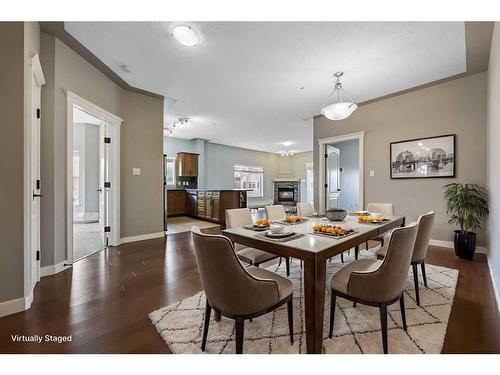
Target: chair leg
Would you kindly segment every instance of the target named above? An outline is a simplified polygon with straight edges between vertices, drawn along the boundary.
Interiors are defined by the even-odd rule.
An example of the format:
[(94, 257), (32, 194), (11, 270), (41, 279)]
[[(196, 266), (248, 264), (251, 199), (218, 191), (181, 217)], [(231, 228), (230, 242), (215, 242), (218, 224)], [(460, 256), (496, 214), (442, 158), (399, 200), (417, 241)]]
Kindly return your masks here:
[(333, 262), (332, 261), (332, 257), (329, 258), (329, 263)]
[(416, 300), (417, 305), (420, 306), (419, 288), (418, 281), (418, 269), (417, 264), (412, 264), (413, 277), (414, 281), (415, 292)]
[(287, 303), (288, 320), (289, 328), (290, 341), (292, 345), (294, 344), (293, 325), (293, 303), (291, 298)]
[(399, 303), (400, 301), (400, 307), (402, 320), (403, 326), (404, 331), (407, 332), (407, 328), (406, 317), (404, 299), (404, 291), (403, 291), (400, 298)]
[(286, 272), (287, 276), (290, 276), (290, 259), (288, 256), (285, 260), (286, 264)]
[(365, 243), (366, 251), (370, 250), (369, 249), (369, 245), (367, 240)]
[(421, 264), (421, 268), (424, 284), (425, 287), (428, 287), (427, 283), (425, 267), (425, 262), (422, 262)]
[(202, 340), (201, 349), (203, 351), (205, 351), (206, 344), (208, 332), (210, 321), (211, 311), (212, 309), (207, 300), (206, 303), (205, 314), (204, 323), (203, 336)]
[(384, 354), (388, 353), (387, 332), (387, 306), (385, 303), (381, 303), (379, 307), (380, 312), (381, 328), (382, 335), (383, 349)]
[(244, 331), (244, 319), (242, 318), (236, 318), (235, 323), (235, 330), (236, 350), (236, 354), (242, 354), (243, 352)]
[(282, 261), (282, 257), (279, 258), (278, 269), (281, 265)]
[(340, 254), (341, 258), (341, 262), (344, 263), (344, 260), (343, 253)]
[(356, 308), (357, 304), (357, 302), (355, 301), (353, 301), (353, 308)]
[(334, 319), (335, 315), (336, 299), (336, 294), (333, 293), (333, 289), (331, 292), (330, 315), (330, 321), (329, 334), (329, 338), (332, 338), (333, 334)]
[(358, 260), (359, 254), (359, 246), (355, 246), (355, 260)]
[(302, 270), (303, 266), (303, 262), (304, 261), (300, 260), (300, 267)]

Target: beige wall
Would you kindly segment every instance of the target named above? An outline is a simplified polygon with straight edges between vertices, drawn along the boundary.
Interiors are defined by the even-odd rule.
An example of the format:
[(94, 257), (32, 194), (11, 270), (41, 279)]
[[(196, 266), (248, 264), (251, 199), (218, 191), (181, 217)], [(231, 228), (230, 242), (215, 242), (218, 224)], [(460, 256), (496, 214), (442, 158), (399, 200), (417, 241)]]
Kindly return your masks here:
[(22, 22), (8, 23), (0, 23), (0, 58), (2, 65), (0, 72), (0, 101), (1, 125), (2, 133), (0, 139), (0, 169), (2, 173), (2, 178), (0, 200), (0, 232), (1, 236), (0, 247), (0, 302), (22, 297), (23, 293), (23, 165), (24, 158), (23, 153), (23, 109), (23, 89), (24, 27)]
[[(122, 89), (53, 35), (41, 33), (41, 57), (42, 67), (46, 75), (47, 83), (42, 92), (42, 179), (45, 198), (42, 207), (42, 266), (60, 263), (66, 259), (66, 96), (65, 92), (68, 90), (123, 119), (121, 134), (122, 177), (121, 182), (122, 203), (121, 212), (121, 237), (158, 232), (162, 227), (161, 206), (161, 172), (163, 116), (163, 100)], [(137, 186), (137, 180), (131, 180), (124, 169), (135, 162), (143, 164), (148, 173), (140, 177), (140, 183), (147, 187), (141, 191)], [(150, 210), (150, 214), (144, 214), (139, 219), (134, 209), (136, 202), (141, 202), (142, 206)], [(157, 153), (158, 167), (145, 165), (152, 161), (151, 153)], [(154, 212), (157, 205), (160, 214)], [(159, 188), (148, 188), (157, 184)], [(148, 194), (144, 194), (144, 190), (148, 190)]]
[[(163, 156), (163, 100), (130, 91), (124, 90), (122, 104), (123, 108), (122, 115), (124, 120), (121, 131), (121, 237), (126, 237), (159, 232), (163, 231), (163, 208), (162, 204), (163, 180), (162, 164)], [(141, 168), (141, 176), (133, 176), (131, 170), (135, 167)]]
[(488, 88), (487, 121), (488, 127), (487, 161), (488, 169), (488, 184), (490, 204), (489, 227), (490, 260), (494, 278), (497, 288), (497, 302), (500, 303), (500, 297), (498, 293), (500, 289), (500, 172), (499, 168), (500, 164), (500, 154), (498, 151), (500, 144), (500, 37), (500, 23), (496, 22), (494, 28), (489, 64), (488, 79)]
[[(364, 163), (364, 197), (365, 205), (369, 202), (393, 202), (397, 214), (407, 215), (408, 222), (416, 219), (420, 214), (430, 210), (435, 210), (437, 215), (432, 235), (433, 239), (451, 241), (454, 227), (448, 224), (443, 196), (443, 186), (451, 181), (474, 183), (486, 186), (486, 73), (480, 73), (361, 106), (348, 119), (340, 121), (330, 121), (323, 117), (315, 118), (314, 125), (315, 204), (318, 205), (318, 139), (361, 131), (365, 131)], [(457, 133), (456, 164), (456, 178), (391, 180), (389, 170), (389, 142), (445, 134)], [(483, 230), (478, 235), (478, 245), (485, 245), (486, 240)], [(375, 177), (368, 176), (370, 169), (375, 171)]]

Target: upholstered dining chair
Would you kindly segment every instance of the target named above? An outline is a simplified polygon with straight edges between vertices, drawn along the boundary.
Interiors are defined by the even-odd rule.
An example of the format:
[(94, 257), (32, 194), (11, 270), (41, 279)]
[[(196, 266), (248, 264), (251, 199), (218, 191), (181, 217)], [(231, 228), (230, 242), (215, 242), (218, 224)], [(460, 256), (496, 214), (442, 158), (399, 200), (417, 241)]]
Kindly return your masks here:
[(285, 216), (286, 215), (284, 207), (281, 205), (267, 205), (269, 206), (265, 206), (265, 210), (266, 218), (269, 220), (282, 220)]
[(263, 315), (276, 309), (282, 305), (287, 304), (290, 341), (293, 345), (293, 286), (290, 280), (270, 271), (252, 266), (248, 267), (243, 266), (236, 255), (232, 242), (226, 237), (219, 235), (209, 235), (201, 233), (199, 228), (195, 226), (192, 229), (192, 234), (196, 259), (204, 292), (206, 296), (206, 305), (201, 350), (205, 351), (212, 309), (226, 317), (235, 320), (236, 353), (240, 355), (243, 351), (244, 331), (244, 321)]
[[(236, 243), (234, 246), (238, 257), (243, 261), (251, 265), (258, 267), (262, 263), (278, 258), (279, 256), (257, 249)], [(248, 208), (241, 208), (237, 209), (232, 209), (226, 210), (226, 228), (231, 229), (229, 228), (240, 227), (246, 225), (252, 225), (253, 221), (251, 213)], [(285, 258), (286, 264), (287, 276), (290, 276), (290, 271), (289, 258)]]
[[(420, 216), (418, 220), (418, 230), (411, 260), (412, 272), (413, 274), (416, 302), (419, 307), (420, 305), (419, 285), (418, 278), (418, 266), (420, 263), (424, 285), (427, 288), (427, 282), (425, 268), (425, 260), (430, 240), (431, 231), (433, 226), (435, 215), (434, 210)], [(387, 252), (387, 247), (383, 246), (374, 253), (378, 259), (384, 259)]]
[[(394, 216), (394, 205), (391, 203), (369, 203), (366, 210), (371, 213), (379, 213), (385, 216)], [(381, 247), (384, 246), (384, 243), (389, 240), (390, 235), (389, 231), (383, 234), (372, 239), (373, 240), (379, 242)], [(369, 249), (369, 245), (368, 241), (365, 243), (367, 251)]]
[(310, 216), (314, 213), (314, 206), (310, 203), (297, 203), (297, 215), (301, 217), (305, 217)]
[(359, 303), (371, 306), (378, 306), (380, 311), (381, 329), (384, 355), (388, 352), (387, 331), (387, 306), (399, 300), (402, 319), (403, 329), (407, 332), (406, 318), (404, 304), (404, 288), (407, 277), (418, 228), (418, 223), (413, 223), (405, 227), (395, 229), (392, 233), (388, 244), (386, 256), (383, 260), (371, 259), (362, 259), (354, 261), (345, 266), (332, 276), (330, 283), (331, 289), (331, 302), (329, 335), (331, 339), (333, 331), (336, 301), (337, 296)]

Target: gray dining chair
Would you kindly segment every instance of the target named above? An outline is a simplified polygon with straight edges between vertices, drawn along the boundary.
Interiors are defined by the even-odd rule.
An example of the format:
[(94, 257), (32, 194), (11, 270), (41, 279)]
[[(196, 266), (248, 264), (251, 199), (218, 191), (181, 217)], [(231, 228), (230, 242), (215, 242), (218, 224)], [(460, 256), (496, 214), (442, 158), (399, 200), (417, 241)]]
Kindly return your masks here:
[(329, 335), (331, 339), (333, 334), (336, 300), (337, 296), (358, 303), (379, 307), (383, 348), (384, 353), (388, 353), (387, 324), (387, 306), (399, 300), (402, 319), (403, 329), (407, 331), (406, 317), (404, 305), (404, 288), (407, 277), (418, 228), (417, 223), (413, 223), (405, 227), (396, 229), (392, 232), (387, 249), (387, 253), (383, 260), (371, 259), (365, 259), (355, 260), (342, 268), (332, 276), (330, 283), (331, 290)]
[[(240, 244), (235, 243), (234, 246), (238, 257), (243, 261), (249, 264), (257, 267), (261, 264), (268, 261), (279, 258), (281, 264), (281, 258), (277, 255), (273, 254), (257, 249)], [(241, 227), (247, 225), (253, 225), (253, 219), (250, 210), (247, 208), (240, 208), (238, 209), (228, 209), (225, 214), (226, 220), (226, 228)], [(289, 258), (285, 258), (287, 276), (290, 276), (290, 269)]]
[[(427, 281), (425, 267), (425, 260), (428, 249), (432, 229), (435, 217), (435, 211), (431, 211), (420, 216), (418, 220), (418, 230), (412, 256), (411, 263), (414, 282), (415, 296), (417, 305), (420, 306), (420, 298), (418, 276), (418, 265), (420, 265), (424, 284), (427, 288)], [(387, 247), (385, 246), (377, 250), (375, 253), (378, 259), (383, 259), (386, 255), (387, 251)]]
[(201, 349), (205, 352), (212, 309), (223, 316), (235, 320), (235, 331), (236, 353), (241, 354), (243, 350), (245, 320), (258, 317), (274, 310), (286, 303), (287, 307), (290, 342), (293, 344), (293, 286), (290, 280), (275, 273), (261, 268), (243, 266), (236, 255), (232, 242), (226, 236), (202, 234), (198, 227), (194, 226), (192, 232), (196, 260), (202, 284), (206, 297), (206, 302)]

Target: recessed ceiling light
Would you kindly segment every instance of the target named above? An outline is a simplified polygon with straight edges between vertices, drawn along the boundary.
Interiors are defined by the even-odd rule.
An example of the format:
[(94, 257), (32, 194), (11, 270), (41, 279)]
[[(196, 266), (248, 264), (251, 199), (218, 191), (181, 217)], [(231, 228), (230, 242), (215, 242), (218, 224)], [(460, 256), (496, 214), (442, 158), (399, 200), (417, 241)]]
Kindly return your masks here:
[(133, 72), (133, 70), (130, 66), (126, 65), (122, 65), (121, 68), (124, 72), (129, 73)]
[(184, 46), (189, 46), (187, 47), (195, 46), (199, 43), (199, 39), (198, 35), (195, 30), (188, 26), (182, 25), (178, 25), (173, 30), (172, 37)]
[(286, 147), (288, 147), (294, 143), (290, 141), (284, 141), (286, 142), (282, 142), (282, 146), (283, 145)]

